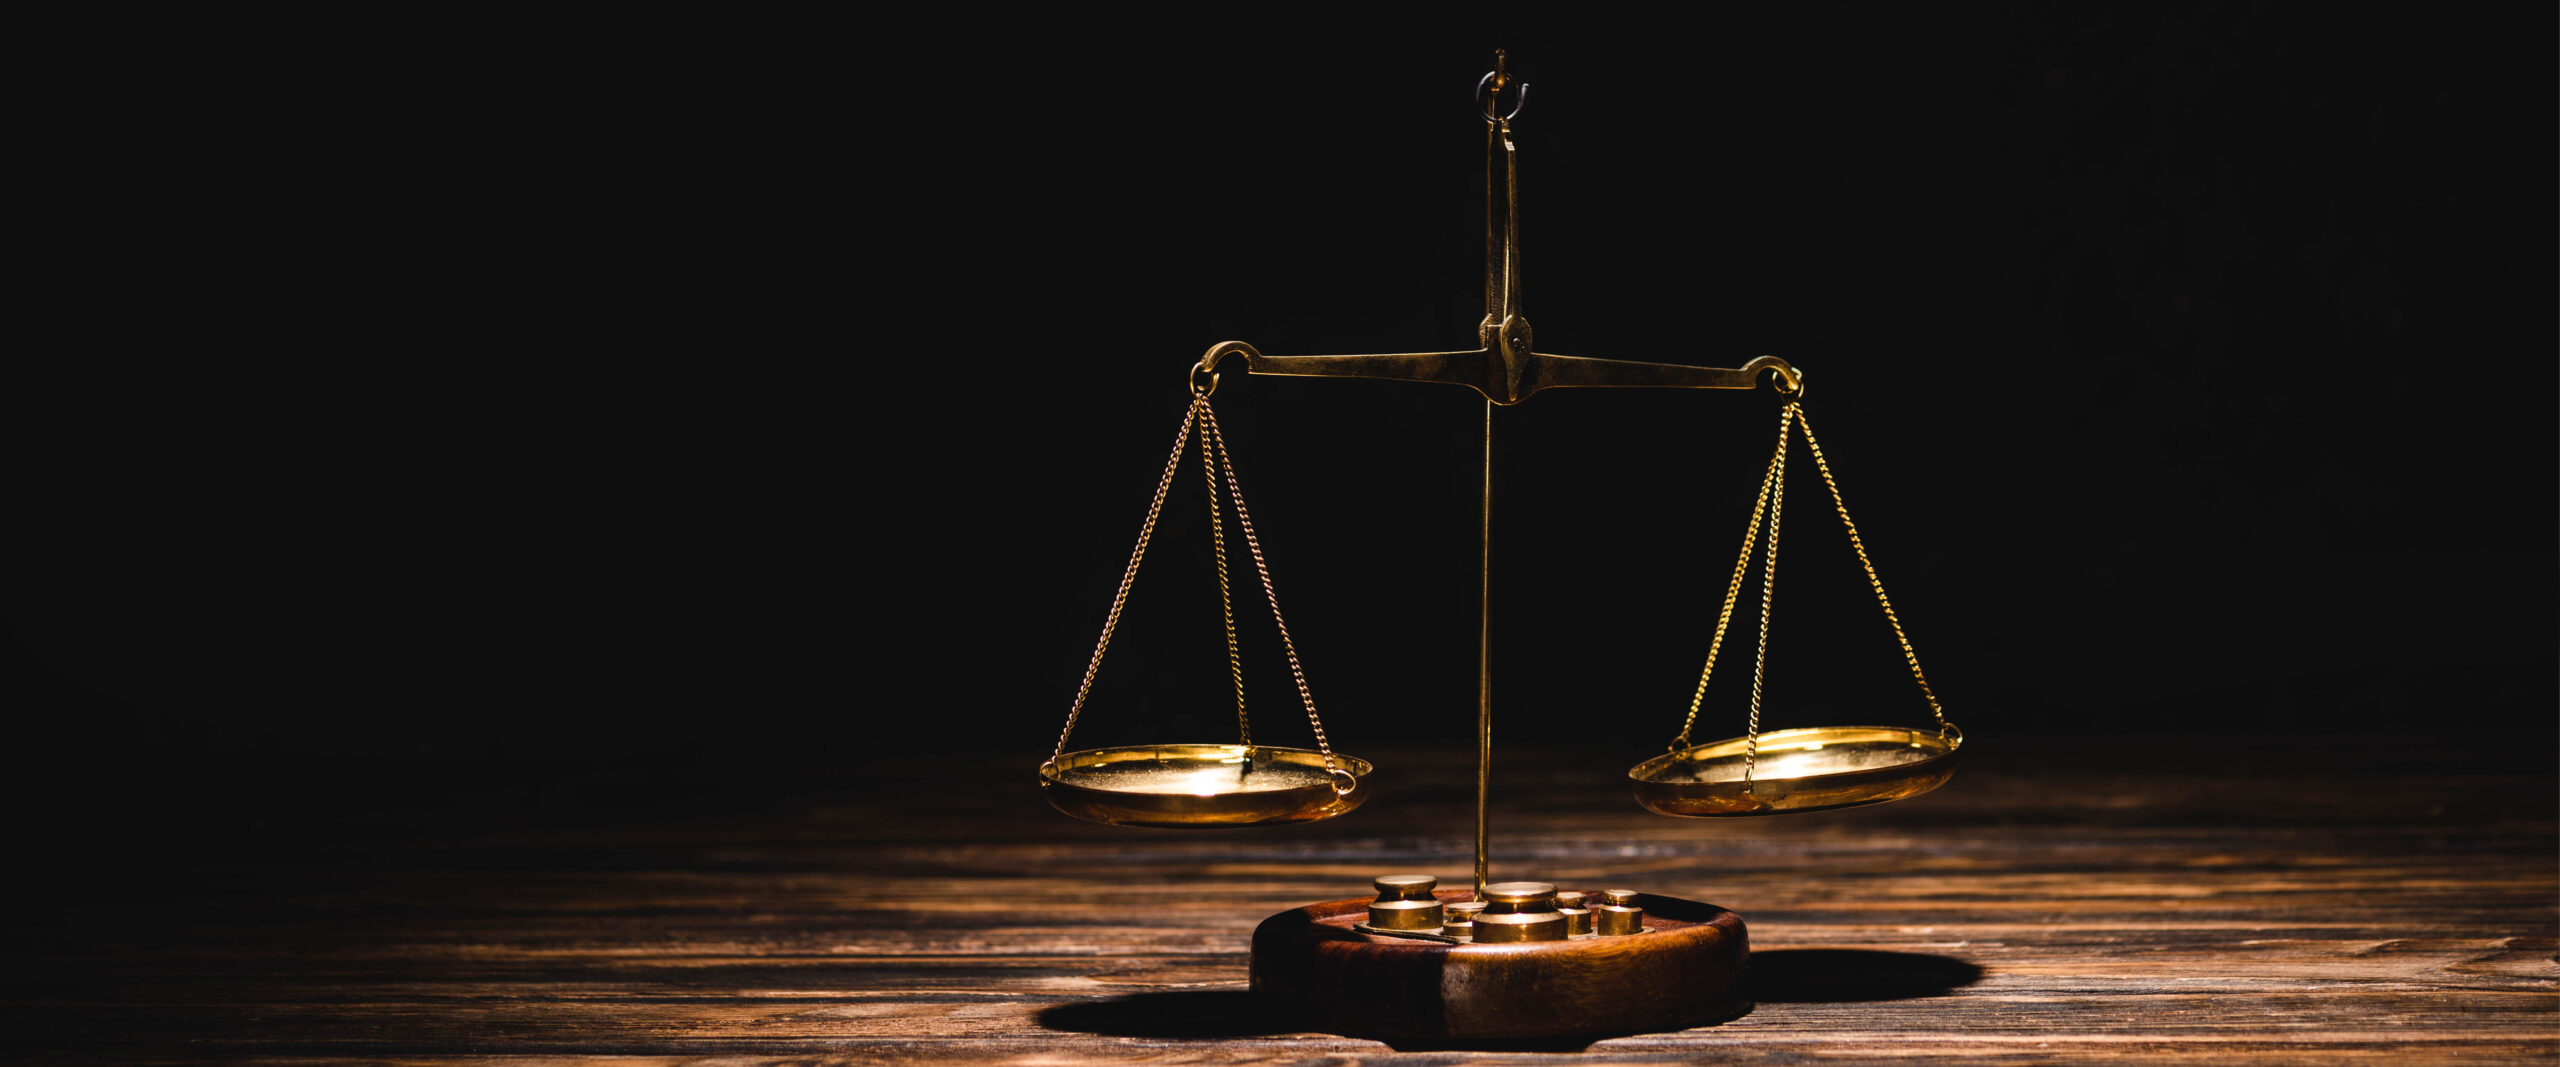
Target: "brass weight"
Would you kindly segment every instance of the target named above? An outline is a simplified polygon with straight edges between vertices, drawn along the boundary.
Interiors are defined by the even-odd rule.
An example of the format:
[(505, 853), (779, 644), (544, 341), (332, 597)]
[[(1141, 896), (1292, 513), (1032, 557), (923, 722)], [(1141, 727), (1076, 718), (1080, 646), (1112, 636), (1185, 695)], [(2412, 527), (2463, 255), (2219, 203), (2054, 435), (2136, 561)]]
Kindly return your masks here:
[(1636, 906), (1639, 896), (1636, 890), (1612, 889), (1603, 892), (1602, 904), (1592, 909), (1597, 934), (1604, 936), (1627, 936), (1641, 932), (1644, 915), (1643, 909)]
[(1556, 910), (1556, 887), (1548, 882), (1504, 882), (1485, 886), (1486, 908), (1473, 921), (1473, 943), (1480, 944), (1561, 941), (1568, 939), (1567, 918)]
[(1589, 894), (1579, 891), (1560, 891), (1555, 895), (1556, 909), (1567, 920), (1567, 936), (1579, 936), (1593, 933), (1594, 912), (1587, 906)]
[(1439, 931), (1444, 923), (1443, 907), (1432, 894), (1438, 881), (1434, 876), (1418, 874), (1379, 875), (1372, 883), (1378, 895), (1368, 907), (1369, 925), (1388, 930)]

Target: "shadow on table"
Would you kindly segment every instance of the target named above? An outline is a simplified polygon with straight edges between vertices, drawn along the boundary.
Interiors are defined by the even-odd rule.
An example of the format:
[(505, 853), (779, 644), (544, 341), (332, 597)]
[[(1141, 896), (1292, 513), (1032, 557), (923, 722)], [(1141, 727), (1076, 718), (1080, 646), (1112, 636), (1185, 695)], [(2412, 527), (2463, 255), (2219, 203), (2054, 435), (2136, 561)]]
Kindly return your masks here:
[[(1285, 1018), (1270, 1011), (1261, 999), (1244, 990), (1150, 992), (1048, 1008), (1039, 1013), (1038, 1022), (1045, 1029), (1111, 1036), (1163, 1038), (1233, 1038), (1333, 1032), (1319, 1021)], [(1479, 1040), (1387, 1038), (1384, 1042), (1397, 1051), (1471, 1050), (1478, 1051), (1577, 1052), (1608, 1034), (1545, 1038)]]
[(1980, 966), (1959, 959), (1928, 954), (1848, 949), (1783, 949), (1752, 952), (1746, 989), (1752, 1000), (1764, 1004), (1892, 1001), (1937, 995), (1978, 981), (1985, 972)]
[(1113, 1036), (1180, 1038), (1217, 1038), (1257, 1036), (1296, 1032), (1264, 1008), (1261, 1001), (1245, 989), (1148, 992), (1049, 1007), (1038, 1013), (1038, 1022), (1045, 1029)]
[[(1901, 1000), (1937, 995), (1979, 980), (1985, 972), (1978, 966), (1955, 958), (1915, 953), (1830, 949), (1797, 949), (1753, 952), (1745, 1001), (1763, 1005)], [(1229, 1038), (1309, 1032), (1305, 1021), (1280, 1018), (1248, 991), (1233, 989), (1147, 992), (1046, 1008), (1038, 1014), (1038, 1024), (1049, 1030), (1113, 1036), (1168, 1038)], [(1533, 1051), (1578, 1051), (1610, 1035), (1478, 1042), (1393, 1040), (1388, 1043), (1399, 1050), (1470, 1049)], [(1719, 1022), (1750, 1013), (1748, 1006)]]

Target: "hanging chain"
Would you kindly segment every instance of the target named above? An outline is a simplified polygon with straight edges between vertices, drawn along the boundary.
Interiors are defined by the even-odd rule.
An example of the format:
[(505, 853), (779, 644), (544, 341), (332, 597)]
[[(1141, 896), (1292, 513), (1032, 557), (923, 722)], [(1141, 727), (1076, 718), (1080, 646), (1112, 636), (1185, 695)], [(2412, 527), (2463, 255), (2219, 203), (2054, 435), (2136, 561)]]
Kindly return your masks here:
[[(1229, 581), (1229, 570), (1223, 531), (1223, 514), (1218, 493), (1217, 466), (1213, 461), (1211, 434), (1204, 432), (1201, 436), (1203, 474), (1206, 487), (1225, 637), (1239, 723), (1239, 744), (1249, 750), (1251, 746), (1249, 721)], [(1195, 401), (1204, 412), (1207, 407), (1206, 397)]]
[(1232, 464), (1231, 457), (1214, 414), (1204, 401), (1200, 406), (1204, 436), (1215, 442), (1219, 462), (1249, 550), (1272, 612), (1275, 626), (1281, 638), (1293, 679), (1304, 706), (1328, 775), (1334, 778), (1337, 795), (1347, 794), (1357, 781), (1352, 775), (1339, 767), (1323, 728), (1298, 655), (1277, 601), (1276, 594), (1256, 532), (1250, 520)]
[(1798, 399), (1789, 397), (1780, 412), (1779, 439), (1764, 476), (1711, 641), (1708, 658), (1682, 727), (1670, 748), (1676, 754), (1686, 750), (1732, 614), (1764, 516), (1769, 530), (1762, 577), (1762, 605), (1745, 750), (1744, 788), (1748, 792), (1755, 770), (1763, 707), (1766, 659), (1783, 497), (1786, 457), (1792, 433), (1800, 428), (1856, 554), (1924, 698), (1938, 724), (1940, 737), (1962, 743), (1962, 730), (1948, 720), (1923, 671), (1845, 505), (1842, 495)]
[[(1752, 555), (1776, 470), (1777, 456), (1773, 453), (1770, 463), (1764, 467), (1764, 475), (1754, 507), (1720, 611), (1707, 658), (1681, 730), (1668, 747), (1675, 754), (1689, 747), (1691, 734), (1714, 669)], [(1787, 431), (1782, 412), (1781, 435)]]
[(1117, 589), (1098, 642), (1071, 706), (1069, 715), (1050, 760), (1054, 762), (1064, 751), (1090, 690), (1124, 607), (1135, 576), (1148, 544), (1185, 444), (1189, 438), (1195, 417), (1206, 410), (1206, 397), (1195, 393), (1194, 403), (1186, 410), (1166, 467), (1154, 492), (1135, 547)]
[(1746, 740), (1744, 790), (1748, 792), (1756, 770), (1756, 756), (1762, 711), (1765, 670), (1783, 502), (1783, 486), (1790, 427), (1787, 420), (1797, 411), (1797, 402), (1789, 398), (1782, 413), (1778, 445), (1772, 461), (1770, 505), (1768, 519), (1768, 537), (1763, 570), (1761, 614), (1751, 696), (1749, 724)]
[(1811, 453), (1835, 503), (1835, 510), (1843, 522), (1853, 547), (1892, 629), (1915, 679), (1939, 726), (1940, 737), (1945, 738), (1951, 733), (1960, 740), (1963, 732), (1948, 720), (1924, 675), (1912, 645), (1902, 627), (1842, 500), (1841, 494), (1804, 414), (1799, 406), (1790, 404), (1795, 421), (1803, 430)]
[(1221, 473), (1274, 618), (1293, 677), (1336, 795), (1345, 795), (1356, 785), (1356, 777), (1340, 766), (1322, 726), (1303, 668), (1279, 608), (1275, 589), (1232, 464), (1232, 460), (1207, 398), (1215, 386), (1214, 377), (1206, 390), (1194, 382), (1194, 400), (1185, 413), (1165, 469), (1154, 492), (1135, 548), (1119, 585), (1094, 652), (1070, 708), (1068, 719), (1050, 759), (1052, 763), (1064, 752), (1114, 632), (1195, 421), (1201, 426), (1204, 474), (1210, 494), (1211, 520), (1231, 674), (1236, 691), (1242, 744), (1250, 746), (1226, 552), (1217, 490)]

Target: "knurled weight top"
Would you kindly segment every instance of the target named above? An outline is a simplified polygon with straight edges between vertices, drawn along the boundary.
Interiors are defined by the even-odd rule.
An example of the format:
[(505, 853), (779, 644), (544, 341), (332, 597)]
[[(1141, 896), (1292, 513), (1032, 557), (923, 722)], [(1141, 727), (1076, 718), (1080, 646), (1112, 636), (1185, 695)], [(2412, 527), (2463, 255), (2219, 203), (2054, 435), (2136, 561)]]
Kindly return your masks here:
[(1444, 917), (1442, 906), (1433, 895), (1437, 881), (1435, 876), (1415, 874), (1382, 875), (1372, 881), (1379, 896), (1368, 907), (1370, 925), (1381, 929), (1438, 931), (1443, 925)]

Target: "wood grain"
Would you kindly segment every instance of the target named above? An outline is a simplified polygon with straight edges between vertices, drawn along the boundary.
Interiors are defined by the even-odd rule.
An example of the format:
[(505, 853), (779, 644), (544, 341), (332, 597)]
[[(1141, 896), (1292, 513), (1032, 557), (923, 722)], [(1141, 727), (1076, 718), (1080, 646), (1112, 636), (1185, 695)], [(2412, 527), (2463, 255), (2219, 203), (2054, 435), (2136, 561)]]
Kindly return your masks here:
[(1359, 893), (1379, 872), (1417, 870), (1463, 881), (1469, 867), (1468, 766), (1442, 757), (1379, 752), (1378, 795), (1361, 813), (1315, 825), (1205, 834), (1089, 826), (1049, 813), (1031, 779), (1036, 753), (973, 777), (870, 781), (866, 791), (755, 814), (514, 829), (412, 827), (333, 842), (324, 856), (188, 869), (156, 914), (37, 916), (12, 934), (11, 1046), (35, 1060), (492, 1063), (575, 1056), (658, 1062), (1492, 1062), (1582, 1048), (1613, 1062), (2524, 1063), (2560, 1057), (2560, 890), (2551, 774), (2469, 770), (2450, 758), (2074, 774), (2070, 758), (1980, 759), (1938, 792), (1900, 804), (1796, 818), (1738, 821), (1671, 820), (1637, 810), (1603, 756), (1519, 752), (1498, 777), (1495, 876), (1672, 892), (1735, 909), (1751, 925), (1753, 1009), (1695, 1030), (1487, 1050), (1408, 1048), (1272, 1026), (1245, 992), (1249, 934), (1278, 910)]

